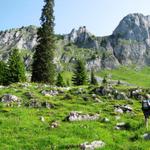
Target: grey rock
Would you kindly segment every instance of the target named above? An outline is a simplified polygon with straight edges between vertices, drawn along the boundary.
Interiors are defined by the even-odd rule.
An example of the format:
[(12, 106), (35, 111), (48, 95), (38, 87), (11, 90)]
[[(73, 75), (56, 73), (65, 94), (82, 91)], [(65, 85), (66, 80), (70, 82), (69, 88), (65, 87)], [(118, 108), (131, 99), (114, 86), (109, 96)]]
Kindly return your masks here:
[(116, 93), (115, 98), (115, 99), (120, 100), (127, 100), (128, 98), (124, 92), (119, 92), (121, 93)]
[(49, 91), (43, 90), (41, 93), (45, 96), (55, 96), (59, 94), (59, 92), (55, 90), (51, 90)]
[(130, 14), (123, 18), (123, 19), (113, 33), (113, 38), (114, 36), (116, 40), (114, 48), (114, 54), (121, 64), (129, 64), (148, 65), (150, 62), (149, 57), (150, 59), (150, 53), (149, 49), (150, 45), (150, 16), (145, 16), (141, 14), (136, 14), (138, 13), (134, 14)]
[(98, 148), (101, 148), (105, 146), (105, 143), (102, 141), (94, 141), (90, 143), (86, 142), (80, 145), (81, 150), (94, 150)]
[(149, 133), (145, 133), (142, 137), (145, 139), (143, 140), (150, 140), (150, 134)]
[(17, 105), (19, 108), (21, 105), (21, 103), (18, 97), (14, 95), (8, 94), (6, 94), (1, 97), (1, 102), (3, 102), (6, 106), (10, 107), (14, 107), (12, 106)]
[(6, 94), (1, 97), (1, 102), (7, 103), (16, 102), (19, 100), (17, 96), (9, 94)]
[(116, 113), (123, 114), (124, 113), (122, 109), (120, 108), (115, 108), (114, 112)]
[(116, 130), (122, 130), (126, 129), (126, 123), (122, 122), (121, 123), (117, 123), (115, 127)]
[(73, 111), (71, 112), (70, 113), (68, 117), (67, 115), (67, 120), (72, 122), (73, 121), (83, 121), (90, 120), (88, 121), (97, 120), (99, 119), (99, 114), (93, 114), (95, 115), (87, 114), (83, 114), (80, 112)]
[(45, 122), (45, 118), (42, 116), (40, 116), (40, 120), (43, 122)]
[(51, 128), (58, 128), (60, 125), (58, 121), (53, 121), (50, 125)]
[(118, 113), (122, 113), (120, 114), (125, 113), (129, 113), (133, 111), (133, 108), (131, 106), (127, 105), (117, 105), (113, 106), (115, 107), (115, 112)]
[(106, 123), (111, 121), (109, 119), (105, 117), (106, 118), (101, 119), (103, 120), (101, 121)]
[(41, 108), (42, 107), (41, 103), (37, 100), (33, 99), (34, 100), (30, 100), (29, 104), (26, 105), (30, 107), (33, 108)]
[(29, 99), (33, 99), (34, 98), (34, 94), (31, 92), (27, 92), (23, 94)]
[(41, 103), (42, 107), (50, 109), (50, 108), (54, 108), (54, 105), (46, 101), (47, 102), (43, 102)]

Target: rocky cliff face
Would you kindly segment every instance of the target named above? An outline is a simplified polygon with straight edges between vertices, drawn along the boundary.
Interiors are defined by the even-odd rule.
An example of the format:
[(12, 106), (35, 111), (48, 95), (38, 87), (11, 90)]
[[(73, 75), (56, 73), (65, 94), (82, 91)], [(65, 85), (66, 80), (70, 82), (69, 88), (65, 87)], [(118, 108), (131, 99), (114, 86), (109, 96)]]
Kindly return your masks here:
[[(104, 37), (96, 37), (88, 31), (85, 26), (79, 28), (78, 30), (74, 29), (68, 34), (59, 36), (57, 34), (57, 42), (56, 61), (59, 67), (57, 68), (62, 68), (66, 66), (70, 68), (71, 64), (74, 63), (75, 58), (79, 57), (84, 59), (87, 63), (87, 68), (90, 69), (94, 67), (96, 69), (105, 68), (110, 69), (118, 67), (120, 65), (129, 65), (133, 64), (138, 65), (150, 65), (150, 16), (145, 16), (141, 14), (129, 14), (121, 20), (118, 26), (110, 36)], [(36, 40), (37, 36), (37, 27), (33, 26), (24, 27), (17, 29), (13, 29), (5, 31), (0, 31), (0, 59), (7, 59), (10, 50), (15, 47), (20, 48), (22, 52), (26, 51), (30, 52), (26, 58), (25, 57), (25, 61), (29, 67), (32, 58), (28, 56), (34, 52), (32, 51), (37, 44)]]
[(144, 16), (141, 14), (130, 14), (124, 18), (123, 19), (113, 33), (111, 37), (111, 45), (113, 46), (114, 54), (118, 60), (121, 64), (131, 64), (146, 65), (150, 65), (150, 16)]
[(23, 27), (16, 29), (12, 29), (4, 31), (1, 31), (0, 34), (0, 59), (4, 59), (4, 60), (8, 58), (9, 52), (11, 49), (15, 48), (19, 48), (21, 51), (28, 50), (30, 51), (33, 50), (37, 43), (36, 41), (37, 35), (37, 27), (33, 26), (29, 26), (27, 27)]

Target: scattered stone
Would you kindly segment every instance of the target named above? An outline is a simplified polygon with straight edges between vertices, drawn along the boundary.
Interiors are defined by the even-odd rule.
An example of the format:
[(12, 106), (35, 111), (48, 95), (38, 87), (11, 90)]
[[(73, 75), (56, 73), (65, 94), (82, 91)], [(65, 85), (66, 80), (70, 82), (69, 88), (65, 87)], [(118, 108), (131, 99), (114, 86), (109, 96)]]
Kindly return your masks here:
[(51, 90), (49, 91), (43, 90), (41, 93), (45, 96), (55, 96), (59, 94), (59, 92), (55, 90)]
[(115, 127), (116, 130), (126, 130), (128, 127), (126, 123), (122, 122), (121, 123), (117, 123)]
[(98, 90), (97, 88), (95, 92), (100, 95), (105, 96), (109, 94), (110, 93), (112, 93), (112, 89), (104, 86), (99, 87)]
[(19, 83), (19, 86), (23, 88), (26, 88), (30, 86), (30, 84), (28, 83)]
[(142, 136), (144, 139), (145, 140), (150, 140), (150, 133), (146, 133)]
[(8, 94), (6, 94), (1, 97), (1, 102), (5, 103), (5, 106), (10, 107), (14, 107), (12, 106), (17, 105), (19, 108), (21, 105), (21, 103), (18, 97), (14, 95)]
[(101, 148), (105, 146), (105, 143), (102, 141), (94, 141), (90, 143), (86, 142), (80, 145), (81, 150), (94, 150), (98, 148)]
[(129, 105), (125, 105), (120, 107), (122, 108), (124, 112), (132, 112), (133, 111), (132, 107), (128, 106)]
[(92, 94), (92, 98), (95, 98), (93, 99), (97, 98), (97, 95), (96, 94)]
[(134, 98), (138, 100), (143, 100), (144, 98), (142, 94), (143, 90), (142, 92), (142, 89), (133, 89), (135, 90), (131, 90), (130, 93), (130, 97), (133, 98)]
[(33, 99), (34, 97), (33, 93), (29, 92), (24, 93), (24, 95), (29, 99)]
[(51, 123), (50, 126), (51, 128), (55, 128), (59, 127), (59, 123), (56, 121), (55, 121)]
[(111, 85), (107, 86), (102, 86), (98, 88), (95, 89), (94, 92), (99, 95), (104, 96), (106, 96), (110, 99), (124, 100), (128, 100), (128, 98), (126, 94), (127, 93), (121, 92), (120, 92), (112, 87)]
[(99, 118), (99, 114), (92, 115), (90, 114), (83, 114), (80, 112), (72, 111), (74, 112), (70, 112), (69, 116), (67, 118), (68, 121), (79, 121), (92, 120), (98, 120)]
[(109, 119), (105, 117), (106, 118), (101, 119), (103, 120), (101, 121), (106, 123), (111, 121)]
[(115, 108), (114, 112), (115, 110), (115, 113), (123, 114), (124, 113), (122, 109), (120, 108)]
[(41, 103), (42, 107), (50, 109), (50, 108), (54, 108), (54, 105), (50, 103), (47, 102), (43, 102)]
[(43, 122), (45, 122), (45, 118), (42, 116), (40, 116), (40, 120)]
[(94, 101), (98, 103), (102, 103), (102, 102), (99, 98), (95, 98)]
[(128, 98), (124, 92), (119, 92), (121, 93), (116, 93), (115, 98), (115, 99), (120, 100), (127, 100)]
[(118, 113), (122, 113), (120, 114), (124, 113), (128, 113), (133, 111), (132, 107), (131, 107), (128, 105), (117, 105), (113, 106), (115, 107), (115, 112)]
[(9, 94), (6, 94), (1, 97), (1, 102), (7, 103), (16, 102), (19, 100), (17, 96)]
[(40, 102), (36, 100), (31, 100), (29, 103), (29, 107), (36, 108), (41, 108), (42, 107)]

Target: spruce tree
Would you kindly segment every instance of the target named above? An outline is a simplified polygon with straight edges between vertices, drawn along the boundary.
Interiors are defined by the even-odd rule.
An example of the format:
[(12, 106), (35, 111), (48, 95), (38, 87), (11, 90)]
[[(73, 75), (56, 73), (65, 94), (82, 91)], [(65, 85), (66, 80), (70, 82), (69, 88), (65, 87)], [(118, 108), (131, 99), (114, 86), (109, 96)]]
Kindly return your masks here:
[(45, 4), (42, 10), (42, 14), (40, 19), (41, 21), (41, 26), (38, 30), (38, 36), (37, 41), (38, 39), (38, 44), (35, 51), (33, 58), (32, 71), (32, 76), (31, 80), (34, 82), (49, 83), (52, 85), (54, 84), (55, 73), (54, 56), (55, 45), (54, 28), (54, 18), (53, 14), (54, 0), (44, 0)]
[(75, 66), (73, 73), (74, 73), (72, 79), (73, 85), (79, 86), (80, 85), (85, 85), (87, 82), (87, 78), (85, 66), (83, 61), (81, 60), (77, 60)]
[(90, 83), (93, 85), (97, 85), (98, 83), (96, 79), (94, 74), (94, 70), (92, 69), (91, 69), (91, 79)]
[(17, 82), (24, 82), (26, 80), (25, 71), (25, 66), (20, 54), (18, 49), (14, 49), (11, 54), (8, 61), (8, 65), (7, 76), (7, 84), (9, 84)]
[(57, 77), (57, 80), (56, 85), (59, 87), (64, 87), (65, 85), (62, 75), (59, 73)]
[(6, 75), (7, 71), (7, 67), (6, 63), (5, 63), (2, 61), (0, 61), (0, 85), (5, 85), (6, 83), (7, 77), (7, 73)]

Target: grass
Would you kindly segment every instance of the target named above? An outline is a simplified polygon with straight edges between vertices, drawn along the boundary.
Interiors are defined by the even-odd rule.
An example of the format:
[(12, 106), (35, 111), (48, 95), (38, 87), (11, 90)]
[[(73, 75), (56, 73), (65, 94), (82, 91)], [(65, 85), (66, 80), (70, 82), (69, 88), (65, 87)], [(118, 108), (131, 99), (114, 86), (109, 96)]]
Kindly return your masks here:
[(120, 80), (125, 81), (136, 86), (146, 87), (150, 87), (150, 67), (146, 67), (142, 69), (137, 69), (133, 67), (120, 67), (119, 69), (111, 70), (104, 70), (96, 74), (99, 76), (102, 76), (103, 77), (110, 74), (112, 77), (112, 79), (116, 80)]
[[(65, 92), (57, 96), (49, 97), (43, 96), (41, 93), (42, 90), (49, 90), (52, 88), (41, 84), (29, 83), (28, 87), (19, 83), (17, 84), (13, 84), (8, 87), (2, 88), (0, 90), (0, 97), (4, 94), (8, 93), (15, 95), (21, 99), (22, 105), (21, 107), (13, 106), (15, 107), (7, 107), (0, 103), (0, 150), (69, 150), (79, 150), (79, 144), (86, 142), (91, 142), (97, 140), (101, 140), (106, 143), (105, 147), (101, 148), (103, 150), (149, 150), (150, 145), (150, 141), (145, 141), (141, 136), (145, 133), (150, 132), (150, 129), (146, 130), (144, 124), (144, 119), (143, 114), (141, 109), (141, 105), (140, 101), (136, 100), (112, 100), (99, 96), (98, 97), (102, 102), (98, 103), (93, 100), (91, 90), (93, 87), (84, 86), (78, 87), (71, 87), (71, 90)], [(120, 68), (116, 70), (108, 71), (109, 70), (101, 71), (98, 75), (102, 77), (111, 73), (114, 80), (122, 80), (128, 82), (137, 86), (141, 86), (148, 89), (150, 76), (149, 75), (150, 69), (148, 67), (138, 71), (136, 71), (133, 69), (124, 68)], [(90, 113), (94, 114), (98, 113), (100, 115), (100, 119), (96, 121), (80, 121), (74, 122), (64, 121), (65, 117), (72, 111), (81, 111), (84, 113)], [(30, 101), (28, 97), (24, 94), (28, 92), (32, 92), (33, 98), (41, 102), (46, 101), (54, 105), (54, 107), (49, 109), (41, 107), (42, 108), (35, 108), (25, 107), (25, 103)], [(117, 104), (123, 105), (126, 104), (130, 105), (133, 109), (133, 113), (126, 113), (119, 115), (114, 112), (114, 105)], [(114, 127), (119, 122), (124, 122), (128, 124), (128, 130), (115, 130)], [(54, 129), (50, 128), (51, 121), (58, 121), (60, 125), (59, 127)], [(65, 82), (71, 78), (71, 73), (64, 72), (63, 75), (65, 78)], [(117, 90), (126, 90), (132, 87), (124, 86), (120, 86)], [(101, 121), (105, 116), (111, 121), (107, 123)], [(45, 119), (45, 122), (41, 122), (40, 118), (42, 115)], [(83, 89), (79, 94), (76, 94), (80, 87)], [(115, 119), (116, 115), (121, 117), (119, 121)], [(88, 99), (84, 99), (85, 96)]]

